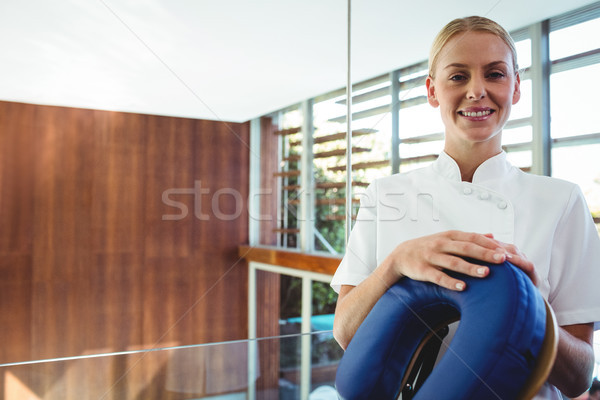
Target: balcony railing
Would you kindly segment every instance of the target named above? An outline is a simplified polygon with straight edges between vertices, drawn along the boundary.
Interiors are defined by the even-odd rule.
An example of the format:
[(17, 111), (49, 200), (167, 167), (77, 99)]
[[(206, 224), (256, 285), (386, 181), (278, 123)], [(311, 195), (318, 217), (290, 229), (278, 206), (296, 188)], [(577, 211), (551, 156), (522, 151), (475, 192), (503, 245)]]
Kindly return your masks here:
[[(313, 344), (313, 360), (323, 359), (323, 355), (328, 351), (327, 342), (331, 336), (331, 332), (310, 332), (312, 333), (218, 343), (179, 346), (163, 342), (164, 347), (110, 353), (98, 352), (72, 357), (12, 363), (0, 365), (0, 375), (4, 382), (0, 398), (7, 400), (38, 400), (92, 399), (96, 400), (203, 399), (235, 400), (240, 399), (307, 399), (302, 394), (300, 344), (306, 342)], [(309, 372), (313, 383), (308, 389), (310, 393), (319, 393), (319, 399), (338, 399), (332, 384), (337, 363), (331, 362), (314, 363)], [(262, 361), (269, 359), (272, 348), (278, 348), (286, 364), (277, 377), (273, 377), (271, 371), (273, 366)]]
[[(313, 255), (292, 251), (283, 251), (279, 249), (241, 246), (238, 253), (249, 263), (248, 315), (249, 339), (257, 339), (259, 329), (264, 330), (264, 326), (273, 326), (273, 318), (278, 318), (278, 333), (291, 332), (293, 338), (281, 343), (292, 348), (272, 348), (270, 355), (280, 353), (271, 364), (277, 364), (270, 373), (279, 377), (279, 382), (297, 389), (295, 397), (288, 398), (309, 399), (311, 393), (318, 389), (324, 393), (332, 388), (339, 359), (342, 355), (342, 351), (333, 338), (332, 332), (333, 324), (333, 313), (316, 315), (313, 305), (313, 282), (320, 282), (327, 287), (340, 261), (339, 257)], [(302, 306), (298, 316), (290, 318), (263, 312), (264, 308), (270, 306), (263, 304), (265, 294), (258, 290), (259, 276), (264, 278), (268, 280), (275, 278), (275, 282), (279, 282), (278, 277), (285, 276), (301, 280), (301, 298), (297, 299)], [(262, 398), (253, 396), (260, 388), (250, 386), (248, 399)], [(276, 287), (275, 305), (271, 304), (278, 309), (280, 303), (279, 286)], [(337, 398), (334, 390), (331, 399)], [(255, 364), (249, 364), (250, 372)], [(251, 354), (249, 361), (254, 360)]]

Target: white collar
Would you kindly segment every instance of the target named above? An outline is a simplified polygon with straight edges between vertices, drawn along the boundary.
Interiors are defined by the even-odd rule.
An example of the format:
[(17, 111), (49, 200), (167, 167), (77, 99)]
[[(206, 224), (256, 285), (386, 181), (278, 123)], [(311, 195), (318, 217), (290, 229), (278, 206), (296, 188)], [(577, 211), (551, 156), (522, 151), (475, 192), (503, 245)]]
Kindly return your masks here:
[[(478, 166), (473, 176), (472, 183), (476, 184), (480, 184), (486, 181), (505, 178), (515, 169), (507, 160), (506, 156), (506, 152), (502, 151), (500, 153), (486, 160)], [(438, 174), (449, 180), (460, 181), (462, 180), (459, 167), (455, 160), (450, 157), (446, 152), (442, 152), (433, 164), (434, 171)]]

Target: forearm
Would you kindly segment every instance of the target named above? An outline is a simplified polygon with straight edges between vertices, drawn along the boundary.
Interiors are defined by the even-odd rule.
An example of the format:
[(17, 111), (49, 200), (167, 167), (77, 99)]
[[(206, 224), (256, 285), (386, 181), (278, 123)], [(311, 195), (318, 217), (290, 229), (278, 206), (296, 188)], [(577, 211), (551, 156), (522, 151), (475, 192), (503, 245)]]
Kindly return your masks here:
[(591, 343), (593, 333), (591, 324), (582, 324), (580, 325), (574, 325), (559, 328), (559, 337), (556, 361), (550, 374), (548, 381), (559, 389), (565, 395), (571, 397), (575, 397), (581, 394), (590, 386), (592, 378), (594, 362), (594, 355)]
[(384, 261), (369, 277), (356, 287), (344, 287), (340, 292), (340, 296), (336, 307), (333, 331), (334, 337), (341, 347), (345, 350), (357, 330), (373, 307), (381, 297), (399, 278), (388, 263)]
[(460, 273), (483, 278), (488, 275), (488, 268), (469, 262), (464, 258), (476, 259), (492, 263), (503, 262), (506, 254), (503, 250), (498, 252), (499, 244), (490, 235), (486, 235), (456, 231), (447, 231), (403, 242), (398, 245), (366, 279), (356, 287), (348, 286), (342, 287), (339, 294), (334, 323), (334, 336), (342, 348), (346, 348), (358, 328), (375, 304), (387, 290), (403, 276), (422, 281), (428, 281), (451, 290), (464, 290), (465, 283), (444, 273), (445, 270), (452, 270)]

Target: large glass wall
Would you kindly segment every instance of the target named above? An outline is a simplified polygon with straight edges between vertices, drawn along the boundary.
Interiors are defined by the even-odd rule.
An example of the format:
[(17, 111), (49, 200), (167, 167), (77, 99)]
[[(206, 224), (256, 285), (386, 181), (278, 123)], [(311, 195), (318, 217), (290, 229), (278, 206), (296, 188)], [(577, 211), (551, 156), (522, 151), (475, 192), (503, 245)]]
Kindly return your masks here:
[[(596, 110), (595, 96), (600, 88), (597, 80), (593, 78), (600, 70), (600, 4), (596, 4), (549, 20), (550, 31), (532, 39), (532, 33), (540, 30), (541, 23), (512, 32), (516, 43), (521, 81), (521, 99), (514, 107), (503, 134), (503, 146), (511, 162), (525, 171), (544, 173), (576, 182), (582, 187), (596, 221), (600, 221), (600, 164), (593, 161), (600, 148), (600, 115)], [(283, 170), (297, 168), (303, 150), (312, 162), (310, 171), (281, 172), (280, 246), (302, 250), (340, 254), (344, 252), (346, 201), (346, 116), (345, 89), (341, 89), (315, 97), (298, 107), (279, 112), (281, 128), (285, 138), (282, 143), (280, 159)], [(444, 132), (439, 112), (427, 103), (425, 84), (428, 63), (424, 61), (354, 84), (352, 92), (352, 193), (353, 217), (357, 211), (361, 191), (375, 178), (424, 166), (436, 159), (443, 146)], [(534, 116), (535, 104), (541, 101), (533, 95), (541, 91), (533, 85), (550, 85), (550, 108), (543, 108)], [(304, 249), (298, 243), (303, 231), (296, 218), (313, 222), (307, 240), (314, 244)], [(545, 41), (549, 41), (549, 59), (544, 59), (533, 55)], [(302, 172), (315, 176), (309, 187), (301, 187), (299, 177)], [(302, 197), (293, 191), (311, 192), (309, 207), (301, 208)], [(300, 149), (302, 141), (300, 135), (310, 135), (310, 148)], [(551, 141), (550, 152), (536, 144)], [(542, 71), (544, 62), (551, 65), (549, 74)], [(549, 129), (540, 122), (547, 117), (551, 122)], [(308, 210), (309, 215), (300, 215), (302, 210)], [(551, 165), (548, 170), (542, 164)]]
[[(595, 222), (600, 233), (600, 114), (597, 110), (600, 81), (594, 77), (600, 75), (600, 2), (579, 10), (511, 32), (516, 43), (521, 81), (521, 99), (514, 107), (503, 133), (503, 147), (512, 163), (525, 171), (548, 174), (577, 183), (583, 190)], [(423, 61), (356, 84), (352, 91), (352, 202), (354, 215), (362, 190), (375, 178), (424, 166), (434, 161), (443, 147), (443, 126), (438, 112), (427, 103), (425, 84), (428, 62)], [(317, 96), (306, 103), (311, 107), (310, 124), (302, 123), (313, 130), (302, 133), (313, 136), (310, 147), (303, 150), (310, 152), (313, 161), (314, 187), (304, 189), (314, 190), (314, 219), (314, 230), (310, 231), (314, 247), (302, 250), (342, 254), (344, 250), (344, 233), (346, 198), (345, 188), (346, 168), (345, 150), (347, 146), (344, 89)], [(542, 86), (549, 88), (549, 107), (537, 107), (544, 103)], [(284, 223), (282, 229), (297, 229), (297, 234), (302, 235), (301, 229)], [(548, 55), (539, 50), (544, 43), (548, 43)], [(596, 335), (595, 349), (600, 348), (600, 336)], [(290, 242), (283, 241), (284, 247), (293, 247)], [(543, 120), (552, 121), (546, 126)]]
[[(551, 172), (553, 176), (577, 183), (583, 192), (600, 234), (600, 163), (598, 159), (600, 152), (600, 114), (598, 110), (598, 99), (597, 95), (600, 91), (600, 82), (593, 77), (600, 75), (600, 11), (597, 7), (589, 12), (580, 14), (575, 18), (559, 18), (552, 22), (549, 37), (549, 50), (552, 66), (550, 78), (551, 150)], [(596, 331), (594, 337), (594, 349), (596, 356), (595, 376), (599, 376), (600, 356), (600, 332)]]
[(580, 16), (581, 23), (571, 24), (563, 19), (558, 19), (552, 26), (549, 39), (552, 68), (550, 77), (551, 103), (552, 175), (575, 182), (581, 187), (597, 224), (600, 222), (600, 164), (597, 159), (600, 151), (600, 115), (597, 110), (597, 94), (600, 89), (600, 82), (592, 77), (600, 72), (600, 15), (597, 11)]

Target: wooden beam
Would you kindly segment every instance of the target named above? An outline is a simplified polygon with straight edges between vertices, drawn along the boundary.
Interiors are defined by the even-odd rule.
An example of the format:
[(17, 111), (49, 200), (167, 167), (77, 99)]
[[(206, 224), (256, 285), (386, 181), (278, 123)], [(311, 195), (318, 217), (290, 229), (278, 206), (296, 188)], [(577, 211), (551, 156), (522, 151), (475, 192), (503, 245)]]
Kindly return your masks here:
[(253, 247), (246, 245), (241, 245), (238, 249), (238, 255), (243, 258), (248, 262), (253, 261), (273, 265), (332, 275), (334, 274), (341, 260), (340, 257), (323, 256), (282, 250), (273, 248)]
[(275, 135), (282, 136), (289, 135), (301, 132), (302, 128), (300, 127), (294, 127), (296, 128), (285, 129), (277, 131), (274, 132)]

